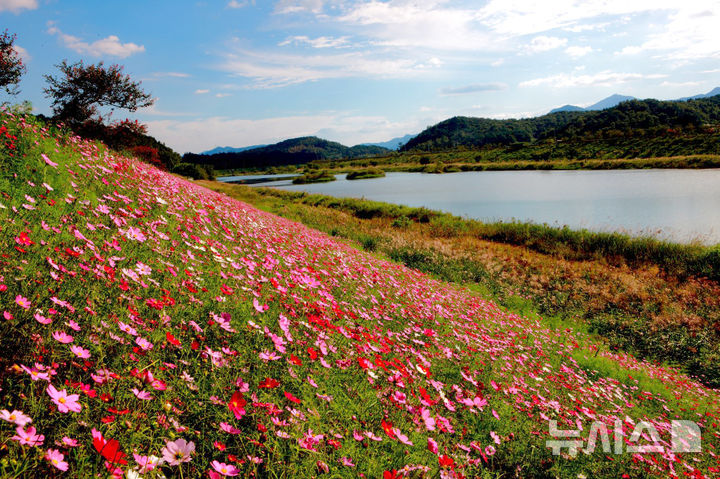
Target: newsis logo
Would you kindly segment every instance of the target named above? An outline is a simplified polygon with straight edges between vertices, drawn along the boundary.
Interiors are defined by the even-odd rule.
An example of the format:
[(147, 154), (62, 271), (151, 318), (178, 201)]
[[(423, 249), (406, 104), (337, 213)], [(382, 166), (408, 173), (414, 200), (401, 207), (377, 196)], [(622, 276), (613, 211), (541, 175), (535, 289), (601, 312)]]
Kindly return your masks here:
[[(587, 440), (581, 438), (582, 425), (578, 423), (579, 429), (560, 430), (556, 420), (549, 420), (549, 434), (552, 439), (546, 440), (546, 446), (552, 449), (553, 455), (560, 455), (565, 451), (569, 456), (575, 457), (579, 451), (588, 454), (592, 454), (600, 442), (603, 451), (608, 454), (613, 453), (617, 455), (626, 453), (639, 454), (672, 452), (673, 453), (698, 453), (702, 452), (700, 427), (694, 421), (674, 420), (669, 424), (665, 423), (654, 424), (646, 421), (641, 421), (636, 423), (626, 443), (622, 420), (617, 419), (614, 423), (612, 442), (607, 425), (599, 420), (592, 423), (589, 430)], [(670, 441), (664, 440), (658, 430), (669, 431), (670, 435)]]

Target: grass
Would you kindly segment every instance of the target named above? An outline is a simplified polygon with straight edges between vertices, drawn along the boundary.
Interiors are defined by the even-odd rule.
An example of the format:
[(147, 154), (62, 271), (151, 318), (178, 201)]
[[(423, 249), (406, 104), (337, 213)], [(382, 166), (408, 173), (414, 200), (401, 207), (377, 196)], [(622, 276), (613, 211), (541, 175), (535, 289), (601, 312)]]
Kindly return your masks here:
[(310, 171), (303, 174), (297, 177), (293, 178), (292, 183), (295, 184), (321, 183), (335, 181), (336, 179), (334, 175), (324, 170), (318, 171)]
[(385, 177), (385, 173), (383, 170), (376, 168), (368, 168), (366, 169), (350, 171), (346, 176), (346, 180), (352, 180), (367, 179)]
[(585, 332), (592, 332), (612, 349), (628, 351), (641, 357), (678, 366), (710, 385), (720, 386), (718, 327), (720, 323), (720, 287), (717, 281), (717, 249), (693, 245), (682, 245), (616, 234), (593, 233), (528, 224), (484, 224), (433, 211), (378, 202), (257, 188), (232, 189), (208, 183), (211, 187), (270, 211), (338, 236), (356, 241), (367, 251), (380, 252), (392, 260), (447, 281), (477, 285), (488, 295), (501, 304), (512, 306), (519, 300), (532, 303), (532, 311), (553, 317), (581, 318)]

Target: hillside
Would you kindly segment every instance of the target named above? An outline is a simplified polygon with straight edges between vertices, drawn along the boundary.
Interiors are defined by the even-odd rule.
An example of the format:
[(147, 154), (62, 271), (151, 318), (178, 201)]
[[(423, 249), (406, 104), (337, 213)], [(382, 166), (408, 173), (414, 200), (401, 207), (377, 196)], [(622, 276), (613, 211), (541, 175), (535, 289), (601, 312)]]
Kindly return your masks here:
[[(580, 477), (667, 477), (675, 472), (700, 477), (717, 472), (719, 395), (671, 368), (656, 366), (594, 347), (568, 328), (551, 329), (539, 319), (509, 313), (475, 293), (365, 253), (320, 232), (267, 213), (81, 139), (65, 136), (27, 119), (4, 115), (0, 121), (5, 135), (0, 146), (0, 293), (4, 311), (0, 326), (0, 436), (0, 477), (90, 477), (112, 473), (115, 477), (310, 477), (327, 473), (334, 477)], [(660, 430), (662, 447), (670, 447), (669, 420), (689, 419), (701, 425), (704, 453), (605, 454), (599, 445), (594, 454), (554, 456), (546, 443), (551, 419), (564, 431), (597, 420), (628, 442), (639, 420)]]
[(320, 160), (336, 160), (346, 158), (359, 158), (390, 153), (388, 149), (379, 146), (363, 145), (348, 147), (338, 143), (314, 137), (303, 137), (286, 140), (272, 145), (235, 152), (228, 152), (212, 154), (200, 154), (186, 153), (183, 157), (184, 162), (199, 164), (210, 164), (216, 169), (265, 168), (276, 166), (303, 164)]
[[(643, 100), (625, 101), (614, 107), (598, 111), (565, 111), (553, 113), (534, 118), (515, 120), (498, 120), (479, 118), (455, 117), (428, 128), (401, 148), (402, 151), (433, 151), (456, 148), (479, 148), (489, 145), (510, 145), (514, 143), (531, 143), (546, 139), (562, 139), (566, 141), (583, 141), (589, 138), (624, 135), (652, 137), (666, 135), (669, 130), (694, 131), (720, 122), (720, 95), (683, 102), (673, 101)], [(688, 154), (705, 152), (685, 152)]]

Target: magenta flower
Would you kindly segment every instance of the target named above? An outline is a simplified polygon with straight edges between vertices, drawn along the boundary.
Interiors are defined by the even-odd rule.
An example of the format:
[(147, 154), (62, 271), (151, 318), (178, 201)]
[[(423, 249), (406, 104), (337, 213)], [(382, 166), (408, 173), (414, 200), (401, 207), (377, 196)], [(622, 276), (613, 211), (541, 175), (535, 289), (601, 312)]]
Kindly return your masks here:
[(45, 455), (45, 459), (47, 460), (56, 468), (63, 471), (68, 471), (69, 464), (64, 460), (64, 455), (59, 450), (55, 449), (48, 449)]
[(145, 391), (139, 390), (137, 388), (133, 388), (132, 391), (135, 396), (139, 399), (144, 400), (152, 400), (153, 396), (149, 393)]
[(145, 474), (153, 470), (164, 461), (160, 458), (152, 455), (148, 456), (143, 456), (136, 453), (132, 453), (135, 460), (140, 467), (138, 471), (141, 474)]
[(41, 157), (47, 165), (48, 165), (54, 168), (57, 168), (58, 164), (49, 159), (49, 157), (43, 153), (41, 153)]
[(20, 295), (17, 295), (15, 299), (16, 304), (22, 308), (25, 309), (29, 309), (31, 306), (31, 302), (26, 298)]
[(91, 354), (90, 354), (89, 350), (88, 350), (76, 345), (74, 345), (70, 347), (70, 348), (73, 353), (74, 354), (79, 358), (85, 359), (90, 358)]
[(58, 407), (58, 411), (62, 413), (73, 412), (80, 412), (82, 408), (81, 404), (78, 402), (79, 396), (78, 394), (72, 394), (68, 395), (66, 390), (59, 391), (51, 384), (47, 387), (46, 391), (53, 401)]
[(162, 458), (170, 465), (176, 466), (192, 460), (191, 456), (195, 450), (195, 446), (194, 442), (188, 442), (183, 438), (167, 442), (165, 447), (162, 450)]
[(52, 335), (54, 339), (61, 343), (66, 344), (73, 342), (74, 339), (73, 336), (69, 335), (63, 331), (55, 331)]
[(18, 441), (21, 445), (38, 446), (42, 445), (45, 439), (44, 435), (37, 434), (37, 430), (34, 426), (30, 426), (26, 431), (21, 426), (17, 426), (16, 431), (16, 435), (11, 437), (12, 440)]
[(215, 460), (211, 462), (212, 466), (216, 471), (224, 476), (237, 476), (239, 473), (238, 469), (233, 465), (229, 465)]

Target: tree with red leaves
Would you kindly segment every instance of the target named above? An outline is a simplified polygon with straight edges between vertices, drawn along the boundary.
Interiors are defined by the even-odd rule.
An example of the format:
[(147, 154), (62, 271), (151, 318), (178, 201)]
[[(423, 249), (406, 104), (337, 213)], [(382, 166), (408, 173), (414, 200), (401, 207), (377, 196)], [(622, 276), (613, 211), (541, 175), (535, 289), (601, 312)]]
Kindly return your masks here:
[(9, 95), (16, 95), (19, 91), (17, 87), (21, 76), (25, 73), (26, 68), (22, 61), (14, 44), (17, 35), (10, 35), (6, 29), (0, 36), (0, 89), (4, 89)]
[(119, 108), (131, 111), (150, 106), (154, 103), (154, 98), (140, 89), (140, 82), (133, 82), (128, 75), (122, 74), (123, 66), (113, 65), (105, 67), (102, 61), (96, 65), (84, 65), (82, 61), (71, 64), (64, 60), (57, 66), (62, 74), (57, 78), (50, 75), (44, 76), (49, 85), (44, 91), (47, 97), (54, 99), (52, 106), (56, 119), (68, 123), (71, 127), (83, 124), (89, 120), (101, 120), (102, 118), (98, 110), (101, 107)]

